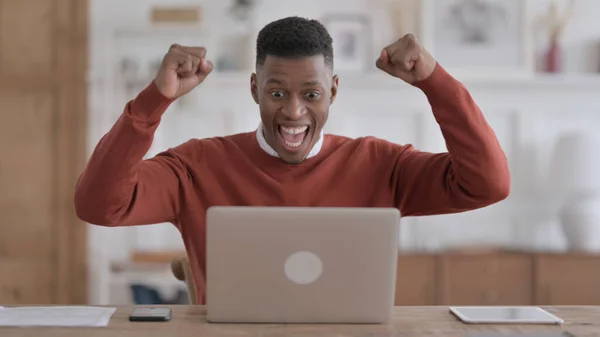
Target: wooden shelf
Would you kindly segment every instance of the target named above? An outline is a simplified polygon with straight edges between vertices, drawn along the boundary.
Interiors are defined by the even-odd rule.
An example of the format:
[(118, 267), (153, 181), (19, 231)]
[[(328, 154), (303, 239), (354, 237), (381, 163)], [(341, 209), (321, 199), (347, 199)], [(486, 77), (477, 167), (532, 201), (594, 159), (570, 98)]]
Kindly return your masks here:
[(130, 258), (131, 262), (136, 263), (142, 263), (165, 264), (170, 264), (171, 260), (178, 257), (185, 256), (186, 252), (178, 250), (172, 251), (158, 251), (154, 252), (138, 251), (133, 251)]

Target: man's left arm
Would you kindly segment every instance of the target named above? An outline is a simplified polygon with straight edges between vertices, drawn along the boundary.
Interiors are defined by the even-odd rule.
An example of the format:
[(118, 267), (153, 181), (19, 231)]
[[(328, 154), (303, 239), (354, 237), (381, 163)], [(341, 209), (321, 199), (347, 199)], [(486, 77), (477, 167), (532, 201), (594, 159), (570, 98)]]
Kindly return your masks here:
[(431, 106), (435, 118), (445, 139), (448, 153), (432, 153), (417, 151), (411, 146), (404, 147), (394, 155), (395, 162), (391, 181), (397, 205), (403, 216), (445, 214), (471, 210), (487, 206), (505, 199), (510, 192), (510, 176), (507, 160), (494, 132), (485, 119), (479, 108), (465, 87), (445, 71), (419, 44), (410, 34), (383, 50), (377, 66), (391, 75), (399, 78), (423, 91)]

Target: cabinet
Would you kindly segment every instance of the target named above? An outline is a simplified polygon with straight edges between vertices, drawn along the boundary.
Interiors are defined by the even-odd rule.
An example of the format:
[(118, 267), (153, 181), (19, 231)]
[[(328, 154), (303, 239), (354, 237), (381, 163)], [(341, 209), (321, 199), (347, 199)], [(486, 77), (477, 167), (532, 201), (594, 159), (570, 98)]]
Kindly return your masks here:
[(600, 256), (588, 255), (571, 254), (569, 255), (543, 255), (535, 257), (536, 263), (534, 267), (535, 289), (536, 304), (543, 305), (600, 305)]
[(395, 303), (401, 305), (600, 305), (600, 261), (600, 256), (577, 254), (536, 254), (505, 252), (467, 253), (453, 253), (436, 254), (399, 254), (398, 258)]
[(396, 293), (395, 300), (396, 304), (401, 303), (401, 305), (434, 305), (436, 302), (436, 261), (435, 257), (426, 255), (399, 255), (397, 268), (396, 287)]

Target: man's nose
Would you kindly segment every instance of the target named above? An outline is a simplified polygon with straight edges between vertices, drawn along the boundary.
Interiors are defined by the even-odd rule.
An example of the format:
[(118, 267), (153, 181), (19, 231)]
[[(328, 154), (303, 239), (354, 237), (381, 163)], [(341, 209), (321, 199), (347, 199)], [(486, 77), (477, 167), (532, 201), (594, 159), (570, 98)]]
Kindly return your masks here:
[(297, 98), (293, 97), (287, 103), (283, 110), (284, 110), (284, 115), (290, 119), (291, 120), (297, 120), (301, 118), (302, 116), (306, 114), (307, 110), (305, 106), (301, 100)]

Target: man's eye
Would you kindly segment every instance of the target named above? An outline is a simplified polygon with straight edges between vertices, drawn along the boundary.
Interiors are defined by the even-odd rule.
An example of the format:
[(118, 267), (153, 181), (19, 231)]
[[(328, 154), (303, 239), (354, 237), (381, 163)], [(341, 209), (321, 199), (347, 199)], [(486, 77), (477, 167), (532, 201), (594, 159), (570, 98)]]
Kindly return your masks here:
[(309, 99), (315, 99), (319, 98), (320, 94), (319, 92), (311, 92), (304, 95)]
[(273, 98), (280, 98), (284, 97), (284, 93), (280, 91), (274, 91), (270, 93)]

